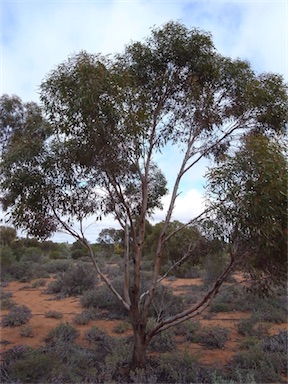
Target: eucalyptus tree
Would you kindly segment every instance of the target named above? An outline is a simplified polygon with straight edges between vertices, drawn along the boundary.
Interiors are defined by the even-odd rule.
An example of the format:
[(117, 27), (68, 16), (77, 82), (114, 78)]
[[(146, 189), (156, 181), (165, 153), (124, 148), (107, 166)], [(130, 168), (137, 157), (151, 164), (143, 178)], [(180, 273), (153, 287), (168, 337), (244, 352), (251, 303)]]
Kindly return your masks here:
[[(6, 153), (1, 170), (4, 207), (10, 209), (12, 222), (35, 235), (46, 237), (61, 227), (83, 243), (89, 251), (96, 271), (125, 308), (130, 317), (134, 335), (133, 366), (144, 366), (147, 346), (155, 335), (192, 317), (204, 310), (213, 298), (234, 264), (233, 258), (216, 282), (197, 304), (173, 316), (159, 320), (152, 329), (147, 330), (148, 313), (161, 278), (160, 273), (164, 244), (174, 234), (167, 231), (172, 216), (182, 177), (193, 170), (195, 165), (204, 157), (218, 156), (228, 149), (231, 142), (252, 129), (260, 131), (283, 131), (287, 118), (287, 90), (282, 78), (274, 74), (255, 74), (247, 62), (222, 56), (215, 49), (210, 34), (197, 29), (190, 30), (180, 23), (170, 22), (162, 27), (153, 29), (146, 41), (130, 43), (121, 54), (106, 57), (81, 52), (70, 57), (50, 73), (41, 85), (41, 100), (49, 126), (50, 138), (43, 141), (41, 150), (23, 166), (17, 154), (13, 158), (12, 149)], [(89, 215), (95, 215), (99, 218), (111, 212), (125, 232), (124, 294), (120, 294), (102, 272), (92, 248), (85, 237), (82, 224)], [(148, 290), (141, 290), (141, 268), (147, 219), (161, 203), (161, 197), (167, 192), (166, 181), (156, 162), (157, 155), (169, 145), (178, 150), (182, 158), (171, 193), (170, 203), (159, 235), (154, 256), (154, 268)], [(73, 219), (80, 223), (80, 231), (76, 232), (72, 224)], [(196, 218), (191, 217), (191, 221), (183, 226), (196, 222)]]
[(263, 294), (267, 294), (271, 285), (287, 282), (287, 224), (288, 220), (287, 207), (287, 190), (288, 180), (286, 151), (281, 141), (258, 133), (252, 133), (242, 138), (239, 150), (232, 155), (226, 156), (217, 166), (210, 169), (207, 175), (207, 200), (210, 210), (207, 228), (211, 237), (220, 239), (226, 244), (231, 258), (239, 263), (239, 268), (247, 274), (252, 276), (254, 283), (251, 288), (255, 288)]

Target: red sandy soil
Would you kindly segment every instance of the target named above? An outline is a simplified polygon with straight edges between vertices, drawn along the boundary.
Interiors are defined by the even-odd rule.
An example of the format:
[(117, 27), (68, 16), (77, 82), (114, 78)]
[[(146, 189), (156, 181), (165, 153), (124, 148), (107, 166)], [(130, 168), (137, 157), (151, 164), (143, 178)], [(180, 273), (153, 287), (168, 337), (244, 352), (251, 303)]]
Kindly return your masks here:
[[(19, 305), (25, 305), (29, 307), (32, 313), (32, 317), (28, 325), (33, 329), (34, 337), (24, 337), (20, 336), (19, 331), (21, 327), (0, 327), (1, 350), (3, 352), (19, 344), (26, 345), (32, 347), (38, 347), (44, 344), (44, 339), (53, 328), (58, 324), (62, 322), (68, 322), (72, 323), (75, 315), (83, 311), (78, 298), (72, 297), (59, 300), (54, 300), (52, 295), (48, 295), (43, 293), (46, 287), (31, 288), (31, 284), (16, 282), (10, 282), (4, 291), (13, 292), (12, 300)], [(202, 347), (198, 344), (184, 342), (180, 340), (177, 344), (179, 350), (187, 352), (199, 356), (202, 363), (209, 365), (219, 364), (220, 367), (225, 364), (239, 349), (239, 345), (243, 339), (237, 332), (237, 321), (242, 318), (247, 318), (251, 314), (243, 312), (215, 313), (212, 318), (198, 318), (203, 326), (222, 326), (230, 329), (230, 335), (228, 341), (223, 349), (209, 350)], [(85, 345), (84, 333), (93, 326), (97, 326), (114, 337), (120, 337), (132, 335), (131, 329), (122, 335), (114, 333), (113, 328), (122, 320), (95, 320), (86, 325), (77, 326), (80, 334), (78, 341), (81, 345)], [(163, 283), (171, 288), (175, 294), (180, 295), (185, 294), (191, 285), (202, 285), (201, 279), (177, 279), (173, 281), (165, 280)], [(287, 329), (287, 324), (271, 324), (269, 331), (270, 334), (278, 333), (280, 330)], [(63, 319), (46, 318), (44, 314), (50, 310), (58, 311), (63, 314)], [(8, 312), (8, 310), (1, 310), (1, 318)], [(53, 279), (51, 278), (47, 280), (46, 286)], [(9, 344), (5, 345), (4, 341), (9, 341)]]

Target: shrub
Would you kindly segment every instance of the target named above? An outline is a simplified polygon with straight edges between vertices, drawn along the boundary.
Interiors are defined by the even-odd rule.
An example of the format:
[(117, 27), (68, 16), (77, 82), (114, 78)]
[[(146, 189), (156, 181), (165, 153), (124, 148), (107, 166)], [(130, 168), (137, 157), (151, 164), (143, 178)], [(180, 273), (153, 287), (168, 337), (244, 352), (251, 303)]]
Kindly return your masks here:
[(177, 326), (174, 331), (177, 336), (185, 336), (186, 340), (192, 342), (195, 340), (195, 335), (198, 330), (199, 332), (199, 330), (201, 326), (199, 321), (197, 320), (190, 320), (182, 323)]
[(288, 331), (285, 331), (285, 330), (280, 332), (280, 333), (266, 338), (260, 342), (260, 347), (263, 351), (276, 352), (282, 353), (286, 354), (288, 350)]
[(96, 280), (95, 272), (86, 266), (82, 264), (75, 265), (77, 266), (72, 266), (65, 272), (58, 276), (57, 280), (50, 283), (47, 288), (46, 293), (57, 294), (61, 297), (73, 296), (82, 294), (83, 292), (93, 288), (95, 286)]
[(161, 382), (170, 383), (205, 383), (209, 382), (209, 372), (197, 362), (197, 359), (189, 354), (173, 353), (167, 355), (161, 356), (159, 367), (159, 372), (158, 376), (160, 376)]
[(207, 348), (212, 349), (220, 348), (224, 348), (225, 344), (228, 339), (229, 333), (229, 329), (220, 327), (204, 327), (200, 329), (200, 330), (197, 334), (195, 339), (193, 340), (201, 344)]
[(0, 268), (2, 280), (6, 274), (9, 269), (15, 262), (16, 258), (14, 254), (12, 249), (8, 246), (4, 246), (0, 245)]
[(246, 351), (240, 352), (235, 355), (234, 356), (229, 364), (230, 372), (230, 376), (236, 379), (235, 372), (240, 372), (242, 376), (245, 376), (248, 372), (253, 375), (257, 383), (268, 383), (279, 382), (281, 379), (281, 373), (285, 374), (287, 369), (286, 356), (282, 353), (276, 353), (266, 352), (262, 350), (258, 347), (260, 346), (256, 346), (251, 348)]
[(87, 325), (90, 321), (90, 316), (89, 312), (85, 311), (80, 312), (82, 313), (76, 315), (73, 319), (73, 322), (78, 325)]
[(18, 326), (26, 323), (30, 320), (31, 316), (31, 311), (27, 306), (23, 305), (21, 306), (14, 306), (10, 309), (10, 313), (4, 316), (1, 323), (3, 327), (10, 326)]
[(53, 273), (64, 272), (71, 266), (71, 262), (70, 260), (66, 260), (58, 259), (56, 260), (52, 260), (45, 264), (44, 266), (45, 270), (49, 273)]
[(61, 319), (63, 316), (63, 314), (62, 313), (58, 311), (51, 310), (46, 312), (45, 312), (44, 316), (47, 318)]
[(237, 329), (239, 334), (247, 336), (254, 336), (260, 339), (261, 338), (268, 334), (268, 326), (262, 323), (257, 316), (253, 315), (250, 318), (246, 319), (240, 320), (237, 325)]
[(123, 306), (116, 298), (106, 285), (103, 285), (95, 289), (84, 292), (80, 300), (81, 305), (85, 308), (95, 308), (99, 310), (103, 310), (108, 311), (107, 316), (111, 319), (117, 318), (117, 319), (121, 318), (125, 318), (127, 316), (127, 312)]
[(102, 360), (108, 354), (112, 352), (116, 344), (112, 337), (111, 337), (105, 332), (101, 330), (97, 327), (93, 326), (90, 330), (86, 331), (84, 336), (87, 341), (94, 347), (97, 355), (100, 360)]
[(14, 301), (9, 298), (5, 298), (7, 299), (2, 299), (0, 302), (0, 306), (1, 310), (5, 310), (10, 309), (15, 306), (17, 305), (15, 301)]
[(28, 248), (24, 248), (24, 251), (22, 256), (21, 259), (23, 261), (31, 263), (37, 263), (41, 262), (43, 257), (42, 252), (39, 248), (35, 247), (26, 247)]
[(128, 322), (124, 322), (124, 321), (120, 323), (119, 323), (113, 327), (113, 332), (118, 333), (116, 334), (121, 334), (126, 333), (130, 328), (131, 330), (131, 326)]
[(27, 327), (22, 327), (19, 331), (20, 336), (25, 337), (33, 338), (34, 337), (34, 333), (31, 326), (25, 326)]
[(46, 285), (46, 280), (42, 279), (41, 279), (34, 281), (31, 286), (33, 288), (42, 287)]
[(21, 358), (19, 358), (11, 362), (7, 367), (8, 372), (10, 380), (9, 383), (44, 383), (51, 382), (53, 375), (54, 370), (59, 366), (59, 358), (54, 354), (50, 352), (45, 353), (45, 354), (38, 350), (26, 349), (22, 354)]
[(173, 295), (172, 290), (160, 285), (157, 290), (155, 295), (153, 299), (151, 309), (149, 315), (158, 319), (165, 317), (172, 316), (180, 312), (184, 309), (184, 301), (182, 297)]
[(149, 349), (155, 352), (163, 352), (172, 351), (176, 346), (173, 331), (170, 330), (166, 330), (162, 332), (153, 337), (149, 345)]
[(7, 270), (9, 274), (13, 279), (22, 281), (23, 282), (30, 281), (34, 276), (35, 270), (35, 266), (34, 264), (27, 261), (21, 261), (13, 263)]
[(68, 323), (60, 323), (60, 324), (50, 331), (48, 335), (45, 339), (45, 342), (50, 343), (48, 344), (54, 345), (60, 342), (61, 343), (70, 343), (74, 341), (79, 335), (79, 331), (73, 326)]

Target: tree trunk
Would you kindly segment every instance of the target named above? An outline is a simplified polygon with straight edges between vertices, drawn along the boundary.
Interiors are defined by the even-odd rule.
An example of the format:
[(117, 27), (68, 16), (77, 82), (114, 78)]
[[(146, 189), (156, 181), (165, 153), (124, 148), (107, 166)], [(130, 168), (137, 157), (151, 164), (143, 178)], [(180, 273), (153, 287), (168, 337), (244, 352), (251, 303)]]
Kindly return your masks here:
[(147, 346), (145, 338), (145, 328), (142, 324), (138, 324), (134, 326), (133, 325), (134, 339), (134, 344), (133, 355), (131, 365), (133, 369), (136, 368), (144, 368), (146, 364), (146, 350)]

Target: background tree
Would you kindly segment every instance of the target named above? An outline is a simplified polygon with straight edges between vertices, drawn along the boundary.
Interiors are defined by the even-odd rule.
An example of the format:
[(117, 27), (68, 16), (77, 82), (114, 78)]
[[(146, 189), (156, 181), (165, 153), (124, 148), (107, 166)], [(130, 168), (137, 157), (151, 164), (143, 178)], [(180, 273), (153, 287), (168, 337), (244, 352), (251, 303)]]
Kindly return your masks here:
[(287, 184), (288, 180), (287, 171), (287, 161), (284, 154), (284, 148), (277, 139), (272, 139), (258, 133), (252, 133), (242, 138), (240, 149), (233, 155), (228, 156), (216, 167), (211, 169), (208, 175), (208, 187), (207, 191), (211, 217), (210, 225), (208, 225), (210, 235), (223, 240), (228, 246), (231, 257), (239, 261), (239, 267), (254, 278), (257, 287), (266, 293), (271, 283), (287, 281)]
[[(134, 337), (133, 366), (144, 366), (147, 346), (155, 335), (196, 315), (207, 307), (235, 263), (233, 257), (223, 272), (199, 302), (173, 316), (159, 320), (151, 329), (147, 329), (148, 313), (159, 283), (164, 243), (180, 230), (167, 234), (182, 177), (193, 170), (193, 166), (203, 158), (222, 154), (235, 139), (253, 129), (259, 131), (284, 131), (287, 120), (287, 90), (280, 76), (272, 74), (256, 75), (247, 62), (223, 57), (215, 49), (210, 35), (197, 29), (190, 30), (178, 23), (170, 22), (161, 28), (152, 30), (151, 36), (143, 42), (136, 42), (127, 46), (123, 54), (106, 57), (81, 52), (71, 57), (51, 72), (41, 86), (41, 99), (49, 126), (50, 139), (41, 141), (38, 151), (25, 153), (22, 159), (12, 142), (2, 161), (1, 172), (2, 202), (5, 209), (10, 209), (11, 221), (34, 235), (45, 237), (62, 227), (87, 247), (96, 271), (128, 312), (133, 329)], [(82, 221), (91, 215), (100, 216), (111, 212), (125, 232), (123, 295), (119, 293), (101, 270), (92, 248), (85, 237)], [(153, 273), (148, 290), (142, 292), (141, 279), (141, 268), (147, 220), (156, 207), (161, 207), (161, 197), (167, 192), (165, 178), (155, 162), (156, 155), (169, 144), (178, 149), (183, 156), (171, 193), (171, 200), (158, 239), (153, 261)], [(79, 222), (79, 232), (72, 225), (73, 220)], [(190, 224), (197, 220), (192, 218)]]
[(11, 246), (11, 244), (15, 241), (17, 236), (16, 229), (12, 227), (2, 226), (0, 226), (0, 245), (7, 246)]

